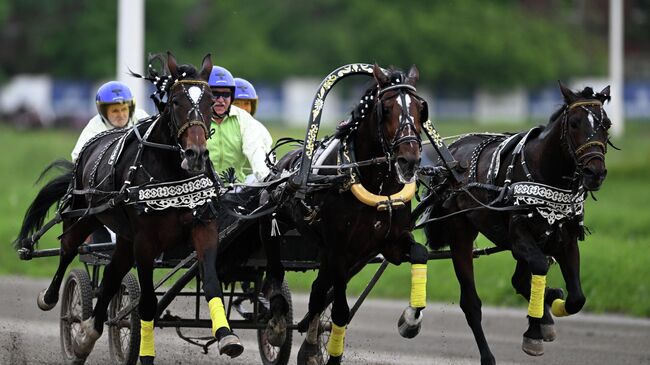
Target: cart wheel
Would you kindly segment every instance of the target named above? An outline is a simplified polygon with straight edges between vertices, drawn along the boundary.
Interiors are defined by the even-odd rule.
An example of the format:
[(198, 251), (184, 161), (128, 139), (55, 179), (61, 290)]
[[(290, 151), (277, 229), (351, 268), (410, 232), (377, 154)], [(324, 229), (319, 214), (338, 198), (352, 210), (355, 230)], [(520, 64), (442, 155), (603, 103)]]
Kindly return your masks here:
[[(285, 342), (280, 346), (274, 346), (269, 343), (266, 337), (264, 328), (257, 330), (258, 345), (262, 362), (265, 365), (285, 365), (288, 363), (291, 351), (293, 333), (289, 328), (287, 330)], [(283, 295), (287, 300), (289, 308), (286, 315), (287, 324), (293, 324), (293, 309), (291, 299), (291, 293), (287, 282), (283, 279), (281, 290)], [(267, 299), (270, 294), (270, 289), (267, 289), (267, 291), (263, 293)]]
[(327, 350), (327, 345), (331, 334), (332, 324), (331, 315), (332, 305), (331, 301), (322, 313), (320, 317), (319, 338), (319, 345), (321, 353), (322, 358), (326, 363), (329, 358), (329, 354)]
[[(116, 323), (109, 326), (108, 331), (109, 351), (113, 364), (122, 365), (136, 364), (138, 359), (140, 343), (140, 319), (137, 307)], [(133, 273), (129, 272), (123, 279), (120, 288), (110, 302), (108, 310), (108, 317), (109, 321), (119, 315), (121, 311), (139, 301), (140, 291), (139, 284)]]
[(84, 363), (87, 358), (77, 358), (74, 353), (73, 348), (73, 343), (75, 336), (79, 333), (81, 322), (92, 316), (92, 308), (93, 292), (91, 282), (89, 275), (85, 270), (79, 269), (73, 269), (67, 277), (64, 287), (62, 298), (60, 321), (60, 337), (62, 353), (65, 363), (79, 365)]

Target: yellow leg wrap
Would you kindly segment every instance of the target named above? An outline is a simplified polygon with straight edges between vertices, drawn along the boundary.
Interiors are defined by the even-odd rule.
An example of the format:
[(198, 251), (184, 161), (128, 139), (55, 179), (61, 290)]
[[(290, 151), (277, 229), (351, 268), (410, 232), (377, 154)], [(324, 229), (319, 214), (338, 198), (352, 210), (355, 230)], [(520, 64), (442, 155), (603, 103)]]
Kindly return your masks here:
[(141, 336), (140, 345), (139, 356), (150, 356), (155, 357), (154, 332), (154, 321), (147, 321), (141, 320)]
[(230, 329), (227, 319), (226, 319), (224, 306), (222, 300), (218, 297), (214, 297), (209, 301), (208, 305), (210, 313), (210, 317), (212, 322), (212, 334), (215, 335), (217, 330), (222, 327), (226, 327)]
[(560, 317), (569, 316), (569, 314), (566, 310), (565, 305), (565, 301), (561, 299), (555, 299), (552, 304), (551, 309), (553, 315), (557, 317)]
[(330, 337), (327, 345), (327, 349), (328, 353), (332, 356), (336, 356), (337, 357), (343, 355), (344, 346), (344, 342), (346, 327), (340, 327), (332, 322), (332, 328)]
[(411, 285), (410, 302), (410, 306), (414, 308), (422, 308), (426, 306), (426, 293), (427, 271), (427, 264), (411, 264)]
[(542, 318), (544, 311), (544, 295), (546, 283), (546, 276), (540, 275), (532, 275), (531, 284), (531, 292), (529, 301), (528, 312), (528, 316), (535, 318)]

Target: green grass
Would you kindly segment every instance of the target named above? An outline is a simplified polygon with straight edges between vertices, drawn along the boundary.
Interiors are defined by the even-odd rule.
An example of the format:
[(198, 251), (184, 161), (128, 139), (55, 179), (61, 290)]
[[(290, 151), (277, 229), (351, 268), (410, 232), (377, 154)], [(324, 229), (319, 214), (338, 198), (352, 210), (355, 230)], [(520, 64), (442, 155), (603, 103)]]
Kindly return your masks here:
[[(617, 312), (650, 318), (650, 285), (646, 280), (650, 275), (650, 194), (647, 190), (650, 180), (650, 123), (627, 124), (626, 137), (613, 140), (623, 151), (610, 150), (607, 156), (608, 176), (601, 190), (596, 193), (597, 203), (591, 200), (587, 203), (585, 223), (593, 233), (581, 244), (582, 263), (581, 268), (583, 288), (587, 296), (586, 312)], [(79, 132), (74, 131), (36, 131), (22, 132), (0, 125), (0, 146), (4, 147), (0, 161), (1, 180), (0, 189), (0, 241), (5, 243), (0, 247), (0, 275), (25, 275), (37, 277), (52, 277), (57, 264), (57, 258), (46, 258), (25, 262), (18, 259), (10, 244), (17, 234), (24, 212), (38, 190), (34, 182), (46, 165), (57, 158), (68, 158)], [(508, 251), (475, 260), (477, 288), (484, 304), (503, 306), (523, 306), (525, 301), (516, 295), (510, 284), (510, 277), (514, 268), (514, 261)], [(437, 260), (429, 263), (427, 296), (429, 301), (457, 302), (459, 295), (458, 287), (450, 260)], [(370, 295), (408, 300), (410, 282), (409, 265), (389, 266)], [(508, 125), (502, 126), (488, 126), (465, 123), (442, 123), (436, 126), (443, 137), (470, 131), (513, 131), (524, 127)], [(370, 265), (350, 282), (348, 292), (352, 295), (360, 293), (378, 266)], [(293, 291), (308, 291), (315, 272), (287, 274)], [(41, 241), (41, 248), (58, 247), (56, 236), (61, 233), (59, 227), (54, 227)], [(276, 128), (271, 130), (273, 137), (292, 136), (304, 138), (304, 130), (287, 130)], [(553, 266), (548, 280), (551, 285), (564, 286), (558, 267)], [(491, 245), (482, 238), (476, 243), (482, 247)], [(417, 241), (424, 242), (420, 232), (416, 232)]]

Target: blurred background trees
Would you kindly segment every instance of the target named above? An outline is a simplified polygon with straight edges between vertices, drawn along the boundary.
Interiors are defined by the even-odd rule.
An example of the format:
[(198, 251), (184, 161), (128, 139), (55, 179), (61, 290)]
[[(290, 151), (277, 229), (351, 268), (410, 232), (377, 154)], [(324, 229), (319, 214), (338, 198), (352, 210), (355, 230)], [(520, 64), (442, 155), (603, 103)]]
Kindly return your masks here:
[[(329, 0), (311, 1), (283, 0), (267, 1), (158, 0), (146, 2), (146, 49), (151, 52), (171, 50), (181, 59), (199, 60), (206, 52), (211, 52), (215, 61), (258, 80), (276, 81), (290, 76), (322, 76), (341, 64), (356, 62), (377, 62), (406, 68), (413, 63), (418, 65), (424, 82), (438, 87), (467, 89), (485, 87), (498, 90), (520, 85), (532, 86), (570, 76), (605, 74), (607, 70), (607, 1), (523, 1), (505, 0), (488, 2), (476, 0), (440, 1), (359, 1)], [(55, 77), (99, 79), (113, 77), (115, 70), (116, 21), (117, 1), (63, 0), (52, 1), (24, 0), (0, 0), (0, 80), (21, 73), (48, 73)], [(648, 17), (650, 0), (626, 1), (626, 31), (634, 49), (647, 55), (649, 26)]]

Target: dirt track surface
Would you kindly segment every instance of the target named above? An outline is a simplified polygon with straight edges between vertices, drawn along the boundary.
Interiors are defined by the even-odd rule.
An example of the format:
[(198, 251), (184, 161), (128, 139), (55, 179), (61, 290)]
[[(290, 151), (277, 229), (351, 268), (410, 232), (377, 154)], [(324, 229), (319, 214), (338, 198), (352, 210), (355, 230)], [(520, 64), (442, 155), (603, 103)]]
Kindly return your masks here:
[[(579, 314), (568, 318), (561, 318), (556, 321), (557, 341), (545, 344), (545, 355), (536, 358), (528, 356), (520, 350), (522, 334), (526, 327), (525, 309), (506, 309), (484, 308), (483, 324), (493, 352), (499, 364), (587, 364), (591, 365), (608, 364), (650, 364), (650, 320), (615, 316), (600, 316)], [(346, 337), (344, 364), (479, 364), (478, 350), (461, 311), (455, 304), (430, 304), (425, 311), (423, 330), (416, 338), (409, 340), (400, 337), (396, 328), (397, 319), (407, 301), (366, 300), (349, 327)], [(48, 312), (42, 312), (37, 308), (35, 299), (38, 292), (47, 286), (47, 281), (22, 279), (13, 277), (0, 277), (0, 364), (57, 364), (61, 362), (59, 335), (59, 306)], [(246, 349), (239, 358), (231, 359), (219, 356), (215, 345), (207, 356), (198, 348), (179, 339), (173, 329), (156, 329), (157, 364), (260, 364), (255, 332), (251, 330), (238, 330)], [(109, 358), (106, 330), (85, 364), (108, 364)], [(295, 318), (302, 318), (307, 308), (306, 295), (294, 295)], [(295, 364), (295, 357), (303, 337), (295, 332), (290, 364)], [(172, 308), (172, 313), (185, 310), (180, 303)], [(198, 335), (207, 335), (207, 330), (192, 330)]]

